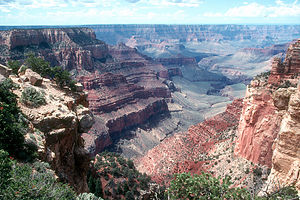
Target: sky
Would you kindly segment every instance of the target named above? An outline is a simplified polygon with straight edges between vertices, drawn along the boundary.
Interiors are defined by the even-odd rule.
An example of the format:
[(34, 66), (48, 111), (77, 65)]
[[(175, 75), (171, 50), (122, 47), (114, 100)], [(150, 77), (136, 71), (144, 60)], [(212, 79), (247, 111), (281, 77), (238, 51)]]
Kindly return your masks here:
[(300, 24), (300, 2), (297, 0), (210, 0), (0, 0), (0, 25), (72, 25), (95, 24)]

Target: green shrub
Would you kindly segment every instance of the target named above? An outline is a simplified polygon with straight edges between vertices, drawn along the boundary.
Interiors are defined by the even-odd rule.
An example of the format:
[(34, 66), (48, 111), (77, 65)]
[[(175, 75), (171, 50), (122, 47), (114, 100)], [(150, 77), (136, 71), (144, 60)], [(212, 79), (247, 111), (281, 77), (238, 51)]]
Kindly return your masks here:
[(256, 168), (253, 170), (253, 174), (259, 177), (262, 176), (262, 169), (260, 168)]
[(36, 169), (31, 166), (32, 165), (26, 164), (20, 164), (15, 162), (11, 172), (11, 181), (5, 189), (1, 191), (0, 199), (6, 200), (10, 200), (12, 199), (16, 200), (31, 199), (45, 199), (54, 200), (59, 199), (66, 200), (75, 199), (75, 192), (68, 186), (64, 184), (59, 183), (55, 180), (53, 172), (46, 168), (42, 168)]
[(10, 183), (11, 181), (11, 175), (12, 165), (12, 161), (9, 157), (9, 156), (8, 152), (4, 151), (5, 150), (0, 150), (0, 194), (1, 192), (1, 191), (5, 190)]
[(74, 91), (76, 90), (75, 83), (76, 85), (76, 81), (72, 80), (70, 73), (66, 70), (63, 70), (62, 67), (58, 66), (52, 67), (51, 68), (50, 63), (39, 57), (35, 57), (34, 54), (28, 54), (27, 57), (26, 62), (25, 60), (26, 65), (34, 71), (38, 73), (43, 77), (47, 78), (54, 79), (59, 86), (62, 87), (66, 86), (70, 88), (73, 92)]
[(12, 73), (14, 74), (18, 74), (18, 71), (21, 66), (21, 65), (20, 61), (17, 61), (11, 60), (7, 62), (7, 66), (12, 69)]
[(40, 92), (35, 89), (36, 88), (30, 87), (28, 87), (24, 89), (21, 96), (21, 102), (29, 106), (38, 107), (47, 103), (46, 102), (44, 95)]
[(104, 200), (102, 198), (98, 197), (97, 198), (94, 194), (90, 193), (83, 193), (79, 195), (76, 197), (76, 200)]
[(186, 173), (181, 174), (176, 174), (174, 180), (172, 180), (170, 186), (168, 190), (168, 194), (171, 199), (204, 199), (202, 200), (211, 199), (222, 199), (241, 200), (245, 199), (250, 200), (250, 195), (245, 189), (237, 188), (231, 188), (232, 183), (227, 175), (224, 179), (220, 181), (220, 180), (207, 173), (203, 173), (200, 175), (196, 175), (192, 176)]
[(27, 58), (25, 62), (28, 67), (39, 74), (44, 77), (49, 77), (50, 74), (51, 76), (51, 70), (50, 63), (39, 57), (35, 57), (35, 55), (31, 53), (27, 55)]
[(24, 135), (23, 135), (26, 131), (26, 125), (21, 119), (20, 121), (22, 115), (17, 105), (16, 95), (11, 91), (14, 86), (11, 80), (8, 79), (1, 83), (0, 84), (0, 140), (0, 148), (8, 152), (12, 156), (17, 156), (20, 152), (24, 151)]

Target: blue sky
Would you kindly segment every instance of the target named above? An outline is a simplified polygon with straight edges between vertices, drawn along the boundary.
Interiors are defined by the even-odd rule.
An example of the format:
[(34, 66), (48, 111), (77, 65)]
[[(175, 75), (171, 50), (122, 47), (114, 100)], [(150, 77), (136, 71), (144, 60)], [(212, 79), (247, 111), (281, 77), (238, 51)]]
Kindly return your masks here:
[(220, 1), (214, 0), (0, 0), (0, 25), (71, 25), (94, 24), (300, 24), (300, 2), (297, 0), (224, 0)]

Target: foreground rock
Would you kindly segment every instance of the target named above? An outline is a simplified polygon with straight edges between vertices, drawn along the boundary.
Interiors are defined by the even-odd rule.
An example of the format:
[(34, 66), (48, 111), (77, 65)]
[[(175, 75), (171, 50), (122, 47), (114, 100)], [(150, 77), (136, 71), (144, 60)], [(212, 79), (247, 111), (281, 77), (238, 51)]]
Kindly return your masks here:
[[(94, 121), (93, 116), (88, 109), (87, 95), (83, 92), (72, 93), (67, 89), (59, 89), (57, 85), (53, 83), (48, 79), (42, 79), (39, 75), (36, 80), (44, 80), (38, 84), (32, 79), (37, 75), (27, 68), (24, 76), (30, 76), (28, 78), (13, 76), (10, 77), (20, 88), (13, 91), (19, 98), (19, 107), (29, 121), (30, 129), (26, 136), (27, 143), (32, 143), (38, 148), (39, 158), (44, 161), (48, 162), (60, 180), (71, 184), (78, 193), (83, 192), (88, 192), (87, 180), (86, 180), (90, 156), (88, 152), (84, 148), (84, 141), (81, 135), (84, 131), (88, 131), (92, 126)], [(28, 104), (24, 104), (22, 96), (26, 88), (30, 88), (44, 100), (43, 103), (37, 104), (33, 107)], [(32, 100), (37, 97), (32, 96)]]

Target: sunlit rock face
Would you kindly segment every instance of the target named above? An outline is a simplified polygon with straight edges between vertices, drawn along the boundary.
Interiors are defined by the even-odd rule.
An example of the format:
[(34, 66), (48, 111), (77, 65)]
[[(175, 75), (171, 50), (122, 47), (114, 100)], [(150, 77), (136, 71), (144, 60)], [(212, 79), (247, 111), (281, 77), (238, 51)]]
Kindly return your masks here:
[[(77, 193), (88, 192), (87, 179), (87, 173), (90, 160), (90, 153), (84, 149), (84, 141), (80, 134), (88, 131), (92, 126), (94, 122), (94, 118), (88, 107), (87, 95), (83, 92), (71, 92), (68, 88), (62, 89), (48, 79), (41, 78), (40, 75), (27, 69), (24, 75), (16, 76), (10, 76), (14, 83), (20, 86), (13, 91), (18, 97), (18, 105), (28, 120), (29, 128), (25, 138), (26, 142), (34, 145), (38, 148), (39, 159), (49, 163), (59, 180), (66, 182), (73, 186)], [(44, 104), (33, 107), (22, 102), (22, 93), (29, 88), (38, 91), (44, 98)], [(39, 80), (39, 84), (35, 81), (31, 80)]]
[(298, 190), (300, 189), (299, 168), (299, 135), (300, 131), (299, 110), (300, 103), (299, 96), (300, 95), (299, 88), (300, 53), (299, 50), (300, 42), (299, 40), (289, 46), (286, 56), (283, 62), (279, 59), (275, 59), (272, 64), (271, 72), (269, 77), (259, 77), (253, 80), (247, 89), (247, 92), (243, 102), (243, 110), (240, 119), (237, 146), (235, 150), (236, 154), (245, 158), (255, 163), (265, 165), (271, 168), (271, 172), (268, 178), (268, 185), (265, 189), (269, 192), (274, 190), (279, 186), (285, 186), (295, 184)]

